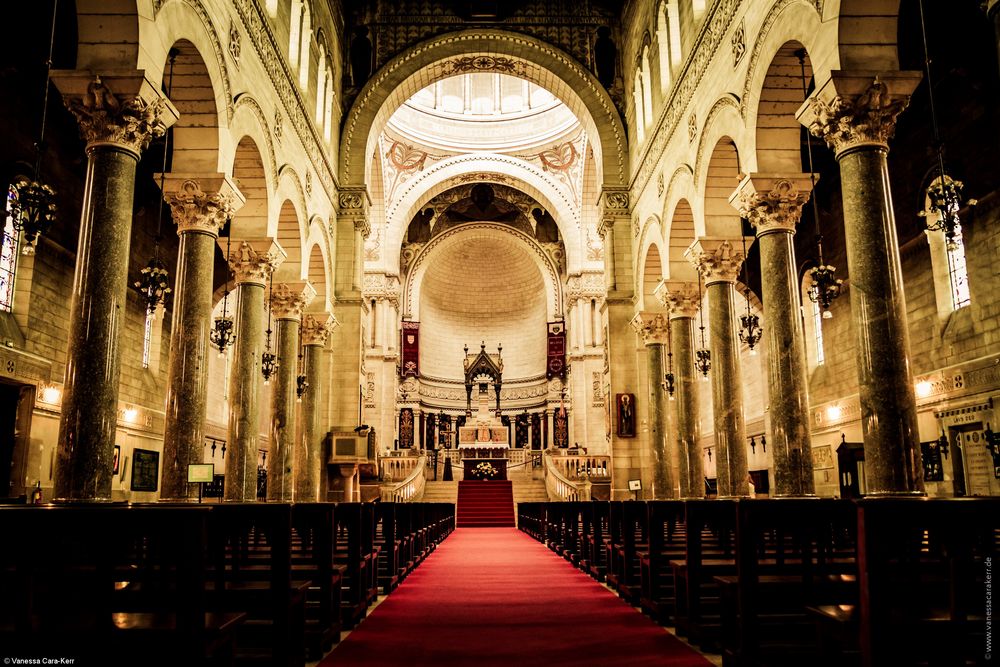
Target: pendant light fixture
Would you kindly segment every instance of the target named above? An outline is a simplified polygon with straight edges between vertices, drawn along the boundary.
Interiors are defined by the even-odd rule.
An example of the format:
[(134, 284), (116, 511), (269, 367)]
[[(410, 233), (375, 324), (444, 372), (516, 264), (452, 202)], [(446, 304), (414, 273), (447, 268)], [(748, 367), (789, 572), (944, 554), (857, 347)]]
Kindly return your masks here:
[(7, 205), (12, 225), (22, 235), (22, 255), (33, 255), (38, 238), (49, 231), (56, 218), (57, 208), (54, 189), (42, 181), (40, 176), (41, 164), (46, 148), (45, 135), (50, 84), (50, 77), (53, 60), (58, 0), (53, 0), (53, 5), (49, 48), (46, 68), (39, 138), (34, 146), (36, 155), (32, 179), (22, 178), (15, 182), (16, 197), (9, 195)]
[(229, 280), (231, 273), (228, 263), (230, 257), (231, 243), (232, 219), (228, 218), (226, 223), (227, 237), (226, 249), (227, 275), (226, 285), (223, 302), (223, 312), (221, 316), (214, 319), (213, 327), (210, 333), (211, 342), (218, 348), (220, 357), (225, 355), (227, 348), (235, 342), (234, 323), (233, 319), (228, 313), (228, 297), (230, 293)]
[(264, 385), (269, 385), (271, 377), (279, 365), (279, 361), (276, 355), (271, 352), (272, 318), (273, 278), (273, 271), (269, 278), (269, 294), (267, 306), (268, 318), (268, 326), (266, 332), (266, 347), (265, 351), (262, 355), (261, 366), (261, 371), (264, 378)]
[(695, 365), (696, 369), (702, 376), (702, 381), (707, 381), (709, 372), (711, 368), (711, 355), (710, 351), (707, 347), (705, 341), (704, 310), (702, 300), (702, 289), (701, 274), (699, 270), (698, 275), (699, 315), (699, 324), (701, 348), (695, 351)]
[[(948, 176), (945, 167), (945, 144), (941, 137), (937, 119), (927, 33), (925, 12), (923, 0), (918, 0), (921, 32), (924, 55), (924, 73), (928, 90), (929, 108), (933, 140), (937, 159), (938, 176), (927, 189), (930, 206), (919, 214), (926, 219), (927, 231), (943, 231), (947, 250), (956, 250), (961, 243), (962, 229), (959, 214), (962, 204), (961, 200), (963, 183)], [(967, 205), (977, 205), (976, 199), (969, 199)]]
[(298, 365), (299, 373), (296, 378), (296, 390), (297, 402), (301, 403), (303, 397), (309, 386), (305, 372), (304, 356), (301, 332), (300, 331), (298, 350)]
[[(169, 274), (164, 264), (159, 258), (159, 244), (162, 237), (162, 226), (164, 202), (160, 200), (158, 208), (157, 232), (154, 241), (154, 254), (145, 267), (141, 268), (139, 280), (135, 281), (134, 285), (139, 291), (145, 301), (147, 317), (153, 317), (158, 306), (165, 302), (167, 294), (172, 291), (169, 285)], [(161, 172), (159, 182), (161, 196), (164, 190), (165, 177), (169, 152), (170, 138), (171, 134), (168, 132), (164, 134), (164, 142)], [(173, 74), (176, 58), (179, 53), (178, 49), (171, 49), (168, 55), (169, 61), (167, 92), (167, 98), (171, 95)]]
[[(820, 306), (823, 320), (832, 318), (830, 307), (833, 300), (840, 296), (843, 280), (835, 277), (836, 267), (824, 263), (818, 204), (815, 189), (815, 178), (812, 149), (811, 134), (806, 131), (806, 137), (811, 193), (810, 199), (812, 203), (817, 249), (817, 257), (818, 265), (809, 270), (811, 282), (808, 292), (809, 299)], [(805, 49), (798, 49), (795, 53), (800, 65), (801, 80), (804, 98), (808, 99), (808, 85), (805, 70), (805, 61), (806, 53)]]
[(668, 395), (668, 399), (671, 401), (675, 401), (675, 384), (676, 380), (673, 370), (672, 358), (673, 354), (670, 345), (672, 334), (670, 330), (670, 325), (668, 319), (668, 350), (667, 354), (668, 360), (668, 368), (667, 372), (664, 376), (664, 380), (662, 384)]
[(750, 295), (747, 265), (747, 255), (745, 237), (741, 234), (743, 249), (743, 265), (744, 295), (746, 302), (746, 314), (740, 316), (740, 325), (738, 333), (740, 341), (748, 346), (750, 355), (755, 357), (757, 353), (755, 347), (760, 341), (762, 337), (762, 329), (760, 326), (758, 316), (751, 312), (749, 296)]

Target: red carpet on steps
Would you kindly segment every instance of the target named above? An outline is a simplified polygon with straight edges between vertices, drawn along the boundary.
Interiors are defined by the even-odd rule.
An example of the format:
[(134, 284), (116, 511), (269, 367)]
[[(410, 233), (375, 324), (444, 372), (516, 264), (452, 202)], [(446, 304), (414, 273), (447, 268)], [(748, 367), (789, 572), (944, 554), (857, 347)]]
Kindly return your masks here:
[(456, 523), (457, 527), (515, 527), (513, 503), (512, 483), (508, 481), (463, 481), (459, 482)]
[(358, 666), (373, 667), (420, 665), (439, 667), (462, 666), (626, 666), (711, 667), (708, 661), (537, 541), (513, 528), (458, 529), (447, 539), (321, 663), (320, 667)]

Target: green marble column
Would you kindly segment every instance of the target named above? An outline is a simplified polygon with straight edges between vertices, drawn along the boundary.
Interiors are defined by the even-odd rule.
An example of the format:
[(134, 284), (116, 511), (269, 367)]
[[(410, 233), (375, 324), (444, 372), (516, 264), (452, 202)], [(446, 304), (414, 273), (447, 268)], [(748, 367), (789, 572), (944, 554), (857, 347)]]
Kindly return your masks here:
[(225, 477), (224, 500), (242, 502), (256, 500), (257, 470), (259, 431), (259, 406), (260, 390), (263, 379), (261, 373), (261, 356), (264, 351), (265, 285), (269, 276), (285, 257), (285, 253), (277, 243), (270, 239), (242, 240), (232, 248), (229, 261), (238, 289), (234, 353), (230, 379), (230, 412)]
[(651, 498), (656, 500), (676, 498), (677, 494), (674, 475), (668, 427), (669, 418), (666, 393), (662, 385), (666, 364), (666, 350), (669, 343), (668, 324), (664, 314), (643, 311), (637, 314), (631, 323), (642, 337), (647, 350), (648, 376), (648, 411), (650, 458), (653, 466)]
[(998, 61), (1000, 61), (1000, 1), (996, 0), (988, 0), (988, 16), (993, 25), (998, 52)]
[(276, 321), (276, 350), (278, 364), (271, 382), (271, 400), (270, 445), (268, 461), (268, 483), (267, 500), (289, 502), (293, 501), (295, 480), (293, 469), (296, 443), (296, 426), (298, 359), (300, 321), (303, 310), (315, 297), (317, 291), (307, 282), (286, 283), (275, 285), (271, 299), (271, 308)]
[(140, 73), (101, 80), (83, 72), (54, 72), (53, 79), (78, 122), (87, 145), (88, 158), (74, 280), (70, 301), (68, 346), (54, 475), (54, 501), (111, 501), (113, 448), (116, 442), (122, 326), (126, 313), (128, 268), (136, 170), (141, 151), (176, 118), (176, 113)]
[(169, 204), (180, 238), (173, 305), (165, 414), (164, 441), (160, 500), (195, 500), (198, 496), (198, 485), (186, 483), (188, 465), (204, 463), (204, 430), (207, 394), (209, 333), (212, 325), (211, 319), (215, 240), (226, 219), (242, 202), (242, 198), (222, 174), (204, 176), (197, 180), (177, 175), (165, 175), (163, 196)]
[(812, 185), (808, 174), (773, 175), (769, 174), (752, 174), (744, 179), (730, 201), (756, 228), (761, 260), (764, 337), (767, 344), (770, 430), (768, 440), (772, 447), (774, 464), (774, 496), (812, 496), (815, 491), (812, 457), (804, 333), (800, 312), (801, 302), (793, 239), (795, 227), (801, 216), (802, 207), (808, 199)]
[(704, 468), (699, 417), (699, 401), (694, 364), (693, 325), (700, 301), (696, 283), (680, 281), (662, 281), (656, 290), (657, 296), (668, 309), (673, 372), (675, 377), (675, 393), (673, 402), (675, 431), (674, 439), (679, 461), (680, 498), (703, 498), (705, 494)]
[(716, 449), (718, 497), (749, 496), (749, 491), (743, 399), (742, 376), (735, 330), (733, 284), (744, 258), (738, 244), (727, 239), (703, 237), (694, 242), (687, 252), (702, 275), (705, 283), (708, 302), (708, 321), (711, 362), (710, 378), (712, 383), (714, 432)]
[(825, 139), (835, 152), (840, 168), (847, 250), (849, 286), (859, 383), (867, 494), (872, 496), (923, 495), (924, 490), (913, 379), (909, 356), (909, 340), (903, 282), (887, 164), (888, 142), (896, 121), (920, 79), (920, 73), (896, 72), (880, 74), (834, 72), (831, 78), (813, 94), (799, 118), (815, 134)]
[(322, 443), (327, 431), (324, 423), (322, 406), (328, 395), (328, 375), (323, 372), (326, 342), (336, 325), (335, 317), (327, 313), (304, 314), (301, 325), (303, 351), (304, 373), (308, 385), (302, 396), (299, 415), (301, 422), (300, 433), (294, 457), (295, 492), (294, 497), (295, 502), (315, 502), (320, 500), (321, 476), (325, 464), (322, 460)]

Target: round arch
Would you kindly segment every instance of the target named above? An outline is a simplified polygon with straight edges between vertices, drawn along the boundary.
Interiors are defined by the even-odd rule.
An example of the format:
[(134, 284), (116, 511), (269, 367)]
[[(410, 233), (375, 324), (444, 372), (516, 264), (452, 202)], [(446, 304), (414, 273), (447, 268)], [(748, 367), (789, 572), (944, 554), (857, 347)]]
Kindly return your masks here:
[(668, 241), (667, 277), (675, 280), (695, 278), (695, 269), (685, 256), (685, 252), (695, 240), (696, 236), (695, 220), (690, 201), (685, 197), (680, 197), (670, 204), (669, 214), (665, 214), (669, 230)]
[(665, 255), (661, 250), (664, 246), (660, 233), (660, 220), (654, 215), (647, 220), (641, 241), (637, 264), (640, 268), (637, 273), (636, 292), (641, 297), (636, 309), (644, 311), (657, 310), (663, 309), (653, 295), (657, 284), (668, 275)]
[(443, 232), (427, 243), (415, 257), (402, 287), (402, 317), (412, 320), (419, 320), (419, 292), (421, 283), (430, 265), (437, 254), (453, 245), (477, 237), (494, 237), (498, 234), (509, 235), (524, 245), (527, 252), (540, 271), (545, 287), (546, 315), (551, 322), (563, 315), (563, 298), (558, 269), (535, 240), (522, 232), (502, 223), (475, 222), (458, 225)]
[(402, 103), (420, 89), (440, 79), (466, 72), (499, 72), (513, 75), (546, 88), (565, 103), (579, 118), (595, 148), (595, 156), (600, 167), (599, 181), (606, 185), (623, 186), (628, 180), (627, 142), (620, 117), (608, 93), (589, 70), (558, 48), (527, 35), (492, 29), (474, 29), (445, 33), (412, 47), (386, 64), (367, 82), (348, 113), (341, 140), (341, 183), (362, 184), (368, 182), (368, 158), (374, 151), (378, 136), (392, 114)]

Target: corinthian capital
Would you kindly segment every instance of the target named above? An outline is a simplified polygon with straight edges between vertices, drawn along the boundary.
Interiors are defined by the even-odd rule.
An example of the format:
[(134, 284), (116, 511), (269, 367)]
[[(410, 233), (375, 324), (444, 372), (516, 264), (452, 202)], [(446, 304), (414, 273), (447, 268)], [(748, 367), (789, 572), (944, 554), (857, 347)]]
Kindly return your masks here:
[(802, 208), (810, 196), (812, 185), (809, 174), (751, 174), (744, 178), (729, 200), (732, 206), (755, 227), (758, 236), (775, 231), (785, 231), (793, 233), (801, 217)]
[(89, 147), (105, 144), (113, 145), (126, 149), (138, 156), (146, 148), (153, 137), (162, 135), (178, 118), (178, 112), (141, 71), (122, 73), (108, 73), (103, 76), (81, 71), (58, 71), (53, 73), (52, 78), (63, 97), (65, 104), (78, 121), (82, 135)]
[(644, 344), (648, 346), (650, 345), (659, 344), (665, 345), (669, 343), (669, 328), (668, 321), (664, 314), (646, 311), (641, 311), (632, 319), (631, 324), (636, 331), (642, 336)]
[(824, 84), (818, 88), (798, 112), (798, 119), (812, 134), (825, 140), (838, 157), (843, 153), (852, 149), (867, 146), (886, 148), (894, 130), (897, 117), (906, 107), (922, 76), (919, 72), (899, 71), (885, 73), (835, 70)]
[(164, 174), (164, 199), (171, 208), (172, 217), (178, 228), (178, 233), (195, 232), (217, 236), (229, 216), (233, 215), (245, 202), (244, 197), (228, 177), (223, 174), (200, 176), (177, 174)]
[(325, 346), (330, 335), (340, 324), (333, 315), (324, 312), (322, 313), (308, 313), (303, 315), (301, 324), (300, 333), (303, 345), (314, 345)]
[(701, 296), (699, 292), (697, 283), (691, 282), (662, 280), (654, 290), (654, 296), (667, 308), (670, 319), (689, 318), (695, 318), (701, 303)]
[[(265, 285), (268, 278), (287, 256), (285, 252), (277, 242), (269, 238), (249, 239), (233, 243), (228, 258), (230, 268), (233, 272), (237, 284), (250, 284)], [(225, 253), (226, 245), (221, 238), (218, 243)]]
[(276, 319), (295, 320), (300, 320), (304, 309), (312, 302), (316, 295), (316, 289), (307, 281), (279, 283), (273, 286), (270, 302), (271, 309)]
[(745, 258), (742, 250), (737, 244), (739, 240), (733, 241), (729, 239), (718, 237), (702, 237), (694, 241), (684, 254), (701, 274), (704, 279), (706, 286), (720, 282), (734, 283)]
[(368, 213), (370, 198), (365, 186), (357, 186), (351, 187), (345, 186), (340, 189), (338, 199), (338, 217), (343, 220), (352, 222), (355, 230), (362, 233), (363, 238), (367, 239), (371, 231), (371, 226)]

